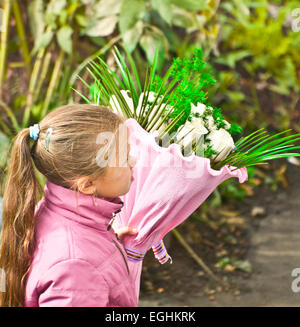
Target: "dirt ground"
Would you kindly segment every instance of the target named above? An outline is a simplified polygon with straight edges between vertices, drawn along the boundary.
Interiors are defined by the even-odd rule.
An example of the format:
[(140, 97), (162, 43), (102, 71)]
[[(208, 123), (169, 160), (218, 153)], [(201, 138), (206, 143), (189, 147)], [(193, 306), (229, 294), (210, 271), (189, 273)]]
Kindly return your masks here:
[[(173, 260), (172, 264), (160, 265), (154, 258), (152, 251), (147, 252), (144, 264), (141, 285), (140, 306), (192, 306), (196, 307), (207, 306), (298, 306), (300, 302), (300, 294), (293, 291), (291, 287), (293, 280), (297, 277), (292, 277), (292, 270), (300, 266), (300, 167), (287, 163), (287, 169), (285, 175), (288, 184), (287, 188), (279, 187), (275, 192), (265, 185), (255, 187), (254, 195), (246, 198), (244, 202), (234, 207), (224, 207), (231, 212), (237, 211), (237, 216), (227, 217), (226, 223), (217, 226), (212, 223), (204, 223), (191, 218), (178, 227), (178, 231), (183, 235), (185, 239), (218, 277), (230, 284), (228, 289), (210, 279), (200, 266), (196, 263), (170, 232), (166, 239), (167, 249)], [(227, 261), (234, 262), (238, 260), (247, 266), (238, 268), (230, 264), (221, 269), (219, 265)], [(253, 212), (253, 207), (261, 207), (266, 211), (254, 216)], [(220, 222), (221, 214), (214, 219)]]

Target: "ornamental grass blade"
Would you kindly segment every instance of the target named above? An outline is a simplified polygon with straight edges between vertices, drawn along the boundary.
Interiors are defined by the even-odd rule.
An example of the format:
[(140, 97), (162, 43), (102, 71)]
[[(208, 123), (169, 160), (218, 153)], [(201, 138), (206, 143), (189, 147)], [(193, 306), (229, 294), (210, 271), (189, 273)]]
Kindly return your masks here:
[(144, 95), (141, 109), (141, 113), (142, 119), (141, 123), (145, 129), (148, 124), (148, 119), (155, 106), (155, 105), (160, 94), (156, 95), (154, 103), (151, 107), (148, 108), (148, 112), (146, 114), (145, 111), (147, 107), (150, 90), (152, 86), (157, 68), (158, 60), (158, 51), (157, 49), (155, 55), (154, 59), (153, 64), (150, 68), (150, 72), (148, 69), (149, 74), (146, 75), (146, 81), (145, 86), (143, 91)]
[(72, 88), (75, 92), (81, 96), (88, 104), (91, 104), (91, 101), (87, 98), (80, 92), (77, 90), (73, 88)]
[(138, 72), (138, 70), (135, 64), (134, 60), (132, 56), (126, 47), (124, 47), (124, 50), (129, 61), (131, 68), (132, 72), (133, 72), (138, 89), (138, 93), (141, 94), (142, 92), (141, 84), (140, 79)]
[[(114, 102), (117, 111), (120, 106), (123, 115), (127, 118), (132, 118), (133, 114), (122, 94), (120, 91), (120, 87), (117, 82), (122, 83), (118, 77), (108, 67), (106, 63), (99, 57), (99, 63), (97, 64), (93, 62), (90, 63), (91, 67), (93, 68), (95, 73), (99, 76), (99, 80), (100, 84), (105, 90), (107, 95), (114, 95), (115, 97), (110, 99)], [(116, 97), (116, 101), (115, 100)]]
[(256, 131), (245, 137), (240, 138), (236, 143), (235, 146), (234, 150), (238, 151), (242, 149), (243, 148), (257, 137), (258, 137), (263, 134), (267, 132), (265, 131), (263, 128)]
[(231, 166), (235, 166), (240, 168), (246, 166), (254, 165), (259, 163), (259, 162), (263, 161), (292, 156), (298, 156), (298, 154), (286, 152), (295, 149), (300, 149), (300, 146), (294, 146), (293, 142), (300, 140), (300, 133), (283, 137), (281, 135), (290, 131), (290, 129), (282, 132), (277, 133), (271, 136), (265, 133), (264, 129), (260, 129), (241, 139), (237, 142), (235, 147), (233, 153), (230, 153), (226, 159), (216, 164), (216, 167), (221, 167), (227, 164)]
[(134, 82), (131, 76), (130, 71), (126, 64), (126, 62), (124, 58), (121, 54), (117, 47), (115, 46), (113, 51), (112, 52), (115, 59), (118, 67), (119, 67), (121, 74), (125, 84), (125, 88), (123, 89), (130, 90), (132, 99), (134, 104), (134, 108), (136, 108), (138, 104), (139, 95), (138, 94), (135, 87)]

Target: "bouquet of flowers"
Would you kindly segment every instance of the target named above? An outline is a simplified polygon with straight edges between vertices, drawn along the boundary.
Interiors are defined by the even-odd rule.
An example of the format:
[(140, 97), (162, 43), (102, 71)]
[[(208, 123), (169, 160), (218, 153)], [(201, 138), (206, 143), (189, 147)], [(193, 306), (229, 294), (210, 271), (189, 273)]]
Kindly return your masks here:
[(156, 74), (157, 55), (152, 66), (147, 68), (143, 88), (132, 56), (127, 53), (129, 65), (116, 47), (113, 53), (120, 73), (115, 72), (100, 58), (89, 63), (88, 71), (93, 78), (93, 83), (89, 84), (79, 77), (89, 90), (90, 98), (86, 97), (77, 91), (88, 103), (107, 105), (114, 111), (124, 116), (130, 132), (131, 153), (138, 161), (133, 169), (134, 179), (129, 192), (121, 197), (124, 203), (122, 210), (116, 217), (114, 228), (130, 226), (140, 230), (136, 237), (128, 236), (123, 239), (132, 276), (136, 278), (136, 294), (139, 295), (139, 284), (143, 257), (150, 247), (161, 264), (171, 260), (163, 243), (163, 237), (191, 215), (222, 182), (234, 176), (241, 184), (248, 179), (247, 166), (263, 164), (272, 159), (300, 155), (289, 151), (300, 147), (290, 144), (300, 139), (299, 134), (282, 136), (286, 131), (270, 136), (265, 130), (261, 129), (234, 142), (232, 137), (241, 132), (241, 127), (235, 124), (231, 124), (224, 119), (221, 110), (208, 102), (206, 88), (215, 83), (204, 62), (201, 49), (197, 49), (191, 59), (176, 59), (163, 77)]
[(95, 81), (90, 86), (78, 76), (89, 89), (91, 100), (80, 94), (87, 102), (111, 106), (112, 110), (121, 114), (126, 118), (133, 118), (148, 132), (155, 133), (157, 144), (167, 148), (172, 142), (181, 145), (184, 156), (188, 156), (193, 152), (200, 156), (210, 159), (212, 168), (219, 169), (227, 165), (239, 168), (254, 165), (266, 164), (268, 160), (292, 156), (299, 156), (300, 154), (288, 151), (300, 148), (291, 144), (299, 139), (300, 134), (286, 135), (290, 130), (284, 131), (271, 136), (262, 128), (247, 136), (241, 138), (234, 144), (233, 136), (241, 132), (242, 128), (236, 124), (231, 124), (225, 120), (221, 109), (214, 106), (208, 102), (206, 89), (216, 82), (208, 70), (201, 49), (196, 49), (191, 59), (174, 59), (172, 64), (163, 77), (156, 74), (157, 59), (157, 53), (152, 67), (146, 67), (146, 76), (143, 87), (135, 64), (131, 55), (125, 49), (130, 67), (126, 64), (126, 60), (121, 54), (119, 50), (115, 47), (113, 54), (120, 72), (119, 77), (99, 56), (98, 61), (90, 62), (87, 69)]

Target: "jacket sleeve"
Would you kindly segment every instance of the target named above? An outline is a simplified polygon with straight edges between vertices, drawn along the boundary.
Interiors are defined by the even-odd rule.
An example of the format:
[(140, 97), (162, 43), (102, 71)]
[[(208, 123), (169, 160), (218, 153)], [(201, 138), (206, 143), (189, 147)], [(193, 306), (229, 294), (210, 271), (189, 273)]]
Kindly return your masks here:
[(57, 263), (46, 271), (40, 280), (37, 289), (39, 296), (39, 307), (104, 307), (108, 305), (109, 293), (109, 288), (102, 274), (92, 265), (87, 261), (80, 259), (70, 259)]
[(137, 160), (135, 167), (133, 168), (134, 180), (128, 193), (121, 197), (124, 204), (122, 211), (116, 216), (115, 227), (129, 226), (137, 228), (139, 232), (137, 236), (125, 236), (122, 241), (126, 246), (139, 251), (147, 251), (152, 247), (155, 253), (160, 252), (161, 241), (168, 232), (180, 224), (191, 215), (222, 182), (231, 177), (238, 178), (241, 184), (248, 179), (247, 168), (235, 169), (235, 167), (224, 166), (219, 171), (211, 168), (209, 159), (192, 154), (186, 157), (182, 155), (180, 146), (174, 143), (166, 147), (161, 147), (156, 143), (154, 135), (147, 132), (133, 119), (128, 119), (126, 123), (130, 130), (130, 137), (131, 153)]

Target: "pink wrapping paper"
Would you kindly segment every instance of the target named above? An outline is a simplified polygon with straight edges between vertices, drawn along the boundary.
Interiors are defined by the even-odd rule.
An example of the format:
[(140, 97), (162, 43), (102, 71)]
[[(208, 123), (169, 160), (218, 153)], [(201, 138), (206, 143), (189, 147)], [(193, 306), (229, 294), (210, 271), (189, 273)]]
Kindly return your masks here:
[[(153, 247), (158, 245), (166, 234), (181, 223), (191, 215), (222, 182), (231, 177), (237, 177), (241, 184), (248, 179), (247, 169), (243, 168), (232, 171), (235, 167), (224, 166), (219, 172), (211, 168), (209, 159), (197, 156), (193, 154), (187, 157), (183, 157), (179, 144), (172, 144), (167, 148), (159, 146), (155, 140), (155, 135), (147, 132), (139, 125), (135, 119), (127, 119), (126, 124), (129, 129), (129, 141), (131, 148), (130, 154), (135, 157), (137, 161), (133, 170), (134, 180), (128, 193), (120, 198), (124, 203), (122, 210), (116, 217), (115, 227), (130, 226), (139, 229), (138, 236), (126, 236), (122, 242), (131, 249), (144, 253)], [(139, 294), (139, 284), (142, 265), (142, 261), (129, 261), (131, 273), (136, 276), (136, 293)]]

